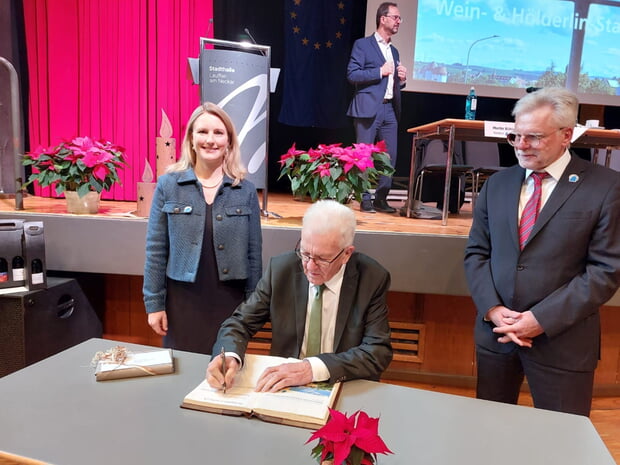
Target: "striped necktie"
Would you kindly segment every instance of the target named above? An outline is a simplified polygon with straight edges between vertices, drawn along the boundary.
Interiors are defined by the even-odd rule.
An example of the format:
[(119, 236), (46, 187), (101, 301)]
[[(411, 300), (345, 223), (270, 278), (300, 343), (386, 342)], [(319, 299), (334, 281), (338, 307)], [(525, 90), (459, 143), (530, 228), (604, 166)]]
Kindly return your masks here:
[(546, 172), (533, 172), (529, 175), (532, 177), (534, 184), (534, 190), (531, 196), (527, 202), (522, 213), (519, 229), (519, 239), (521, 251), (523, 249), (530, 235), (534, 225), (537, 219), (541, 204), (542, 184), (543, 179), (544, 179), (550, 175)]
[(314, 286), (316, 293), (312, 301), (310, 315), (306, 349), (306, 357), (309, 357), (317, 355), (321, 352), (321, 342), (322, 320), (322, 293), (326, 285), (323, 284)]

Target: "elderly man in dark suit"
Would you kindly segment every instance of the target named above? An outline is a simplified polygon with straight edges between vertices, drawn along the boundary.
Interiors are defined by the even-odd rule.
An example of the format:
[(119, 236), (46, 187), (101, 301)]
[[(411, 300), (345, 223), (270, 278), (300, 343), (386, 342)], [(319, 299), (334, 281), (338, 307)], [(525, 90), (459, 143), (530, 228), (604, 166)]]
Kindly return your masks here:
[[(346, 115), (353, 117), (357, 143), (373, 143), (384, 139), (391, 159), (392, 167), (396, 165), (398, 134), (398, 122), (401, 110), (401, 88), (405, 86), (407, 69), (401, 64), (398, 50), (391, 44), (391, 37), (398, 32), (401, 21), (401, 17), (396, 3), (384, 2), (377, 8), (376, 19), (377, 31), (372, 35), (358, 40), (354, 43), (347, 69), (347, 78), (355, 87), (355, 93)], [(364, 193), (360, 207), (361, 211), (372, 213), (378, 211), (393, 214), (396, 210), (387, 203), (387, 198), (391, 185), (391, 177), (381, 176), (376, 189), (374, 202), (371, 202), (369, 193)]]
[(572, 92), (559, 88), (545, 88), (527, 95), (518, 101), (513, 111), (516, 126), (507, 139), (514, 147), (519, 164), (493, 175), (485, 184), (476, 203), (473, 223), (465, 254), (465, 268), (471, 293), (478, 311), (475, 326), (475, 336), (478, 370), (477, 397), (515, 404), (525, 375), (536, 407), (588, 416), (591, 408), (594, 373), (600, 354), (600, 328), (599, 307), (612, 297), (620, 284), (620, 173), (572, 156), (568, 151), (578, 110), (578, 100)]
[[(377, 380), (390, 363), (392, 356), (386, 297), (390, 284), (390, 275), (382, 266), (368, 256), (356, 252), (353, 244), (356, 222), (352, 209), (331, 200), (314, 203), (304, 215), (300, 241), (295, 251), (272, 258), (255, 291), (221, 326), (213, 351), (217, 355), (223, 347), (226, 353), (226, 376), (222, 375), (222, 357), (216, 355), (207, 368), (207, 380), (212, 387), (231, 386), (245, 354), (248, 341), (268, 320), (272, 326), (271, 355), (299, 358), (303, 360), (267, 369), (258, 382), (257, 390), (273, 392), (289, 386), (301, 385), (316, 381), (337, 382), (360, 378)], [(319, 316), (318, 324), (313, 317)]]

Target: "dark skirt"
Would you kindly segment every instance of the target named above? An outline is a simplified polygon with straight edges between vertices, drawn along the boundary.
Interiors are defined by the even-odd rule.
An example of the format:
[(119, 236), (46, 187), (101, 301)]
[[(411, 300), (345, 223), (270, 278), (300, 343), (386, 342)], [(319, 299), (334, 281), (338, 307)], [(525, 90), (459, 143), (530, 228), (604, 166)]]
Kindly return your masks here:
[[(176, 281), (171, 279), (167, 279), (167, 289), (166, 310), (168, 321), (168, 331), (163, 341), (165, 347), (181, 350), (206, 354), (211, 354), (216, 339), (217, 333), (223, 321), (230, 316), (235, 309), (244, 299), (245, 280), (220, 281), (217, 270), (213, 241), (212, 208), (207, 204), (203, 242), (196, 282), (192, 283)], [(215, 352), (220, 352), (218, 347)]]

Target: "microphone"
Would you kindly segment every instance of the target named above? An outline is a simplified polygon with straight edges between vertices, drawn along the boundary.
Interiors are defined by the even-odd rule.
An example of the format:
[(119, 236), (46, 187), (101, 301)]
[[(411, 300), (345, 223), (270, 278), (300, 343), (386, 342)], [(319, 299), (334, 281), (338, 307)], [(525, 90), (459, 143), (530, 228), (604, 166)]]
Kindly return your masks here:
[(526, 87), (526, 92), (529, 93), (535, 92), (541, 89), (540, 87), (528, 87), (527, 89)]
[(209, 37), (209, 33), (211, 32), (213, 22), (213, 18), (210, 18), (209, 21), (208, 29), (207, 30), (206, 37)]
[(245, 30), (244, 31), (248, 36), (254, 45), (258, 45), (257, 41), (254, 38), (247, 27), (243, 29)]
[[(254, 38), (247, 27), (246, 28), (245, 26), (244, 31), (248, 36), (254, 45), (258, 45), (257, 41)], [(264, 56), (265, 56), (265, 54), (264, 50), (259, 50), (260, 53)]]

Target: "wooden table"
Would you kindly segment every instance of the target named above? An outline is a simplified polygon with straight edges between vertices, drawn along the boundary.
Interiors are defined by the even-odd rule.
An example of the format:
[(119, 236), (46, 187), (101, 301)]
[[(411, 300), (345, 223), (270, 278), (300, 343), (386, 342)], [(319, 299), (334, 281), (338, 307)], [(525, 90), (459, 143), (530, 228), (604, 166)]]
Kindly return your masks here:
[[(416, 148), (419, 140), (428, 139), (439, 139), (448, 141), (448, 148), (446, 160), (446, 173), (444, 189), (444, 200), (449, 198), (453, 156), (455, 140), (468, 141), (505, 142), (505, 137), (485, 137), (485, 121), (478, 120), (445, 119), (408, 129), (407, 132), (412, 133), (413, 138), (410, 173), (406, 209), (406, 216), (411, 217), (414, 206), (413, 201), (416, 167)], [(607, 153), (605, 165), (609, 167), (611, 149), (620, 146), (620, 131), (595, 128), (588, 128), (571, 146), (581, 148), (606, 149)], [(447, 225), (449, 201), (443, 201), (442, 225)]]

